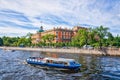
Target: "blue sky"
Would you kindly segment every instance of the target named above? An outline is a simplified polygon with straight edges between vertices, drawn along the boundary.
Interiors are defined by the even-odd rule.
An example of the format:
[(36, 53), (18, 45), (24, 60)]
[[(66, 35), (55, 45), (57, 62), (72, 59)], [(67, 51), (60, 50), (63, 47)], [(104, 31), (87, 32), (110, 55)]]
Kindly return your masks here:
[(91, 27), (93, 28), (102, 25), (109, 28), (112, 33), (116, 36), (118, 33), (120, 36), (120, 0), (0, 0), (0, 36), (21, 36), (25, 35), (29, 32), (34, 33), (38, 30), (41, 25), (44, 26), (44, 30), (51, 29), (54, 27), (72, 28), (77, 25), (85, 27)]

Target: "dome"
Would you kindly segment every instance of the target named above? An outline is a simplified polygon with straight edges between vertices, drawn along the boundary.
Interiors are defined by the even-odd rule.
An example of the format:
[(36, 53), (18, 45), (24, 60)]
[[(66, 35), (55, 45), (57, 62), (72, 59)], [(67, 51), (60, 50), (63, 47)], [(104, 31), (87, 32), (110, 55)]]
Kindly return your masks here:
[(44, 32), (43, 27), (42, 25), (39, 30), (36, 32)]
[(44, 32), (44, 30), (38, 30), (38, 32)]

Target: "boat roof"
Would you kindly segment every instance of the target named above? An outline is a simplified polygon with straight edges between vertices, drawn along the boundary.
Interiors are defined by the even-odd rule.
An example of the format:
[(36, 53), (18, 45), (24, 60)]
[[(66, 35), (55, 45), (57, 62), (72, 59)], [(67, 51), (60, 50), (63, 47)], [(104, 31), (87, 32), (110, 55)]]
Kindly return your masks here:
[(60, 61), (67, 62), (76, 61), (74, 59), (70, 59), (62, 58), (57, 58), (47, 57), (43, 59), (47, 60)]

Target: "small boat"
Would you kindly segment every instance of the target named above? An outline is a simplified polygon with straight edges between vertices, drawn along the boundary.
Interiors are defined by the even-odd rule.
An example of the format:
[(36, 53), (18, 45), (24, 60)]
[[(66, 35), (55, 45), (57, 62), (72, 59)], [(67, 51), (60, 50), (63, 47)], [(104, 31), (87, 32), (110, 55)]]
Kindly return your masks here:
[(28, 64), (37, 65), (50, 67), (57, 68), (67, 69), (72, 70), (79, 70), (81, 65), (82, 64), (80, 64), (73, 59), (59, 58), (45, 57), (46, 58), (36, 57), (29, 57), (26, 61)]

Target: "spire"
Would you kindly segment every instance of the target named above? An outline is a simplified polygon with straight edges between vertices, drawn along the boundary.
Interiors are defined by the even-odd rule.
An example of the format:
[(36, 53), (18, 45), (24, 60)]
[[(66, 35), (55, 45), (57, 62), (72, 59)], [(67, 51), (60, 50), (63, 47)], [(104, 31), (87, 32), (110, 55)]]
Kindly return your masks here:
[(43, 26), (42, 27), (41, 25), (40, 30), (43, 30)]

